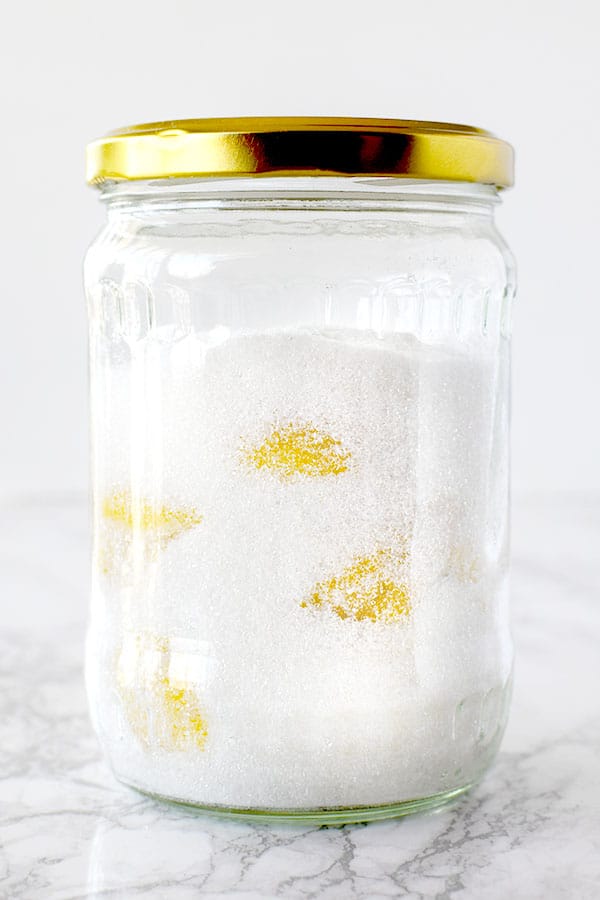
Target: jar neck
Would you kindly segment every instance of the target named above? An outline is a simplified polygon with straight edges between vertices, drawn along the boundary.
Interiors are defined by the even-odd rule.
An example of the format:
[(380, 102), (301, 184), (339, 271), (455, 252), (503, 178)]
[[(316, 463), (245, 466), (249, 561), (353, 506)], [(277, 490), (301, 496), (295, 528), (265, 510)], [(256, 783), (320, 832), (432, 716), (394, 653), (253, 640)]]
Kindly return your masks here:
[(203, 178), (147, 180), (123, 182), (106, 182), (100, 186), (101, 198), (112, 212), (130, 213), (175, 210), (183, 208), (265, 210), (345, 210), (354, 211), (379, 210), (383, 211), (412, 210), (470, 213), (490, 216), (499, 200), (499, 192), (494, 186), (461, 182), (428, 181), (381, 177), (373, 178), (346, 176), (269, 176), (245, 178)]

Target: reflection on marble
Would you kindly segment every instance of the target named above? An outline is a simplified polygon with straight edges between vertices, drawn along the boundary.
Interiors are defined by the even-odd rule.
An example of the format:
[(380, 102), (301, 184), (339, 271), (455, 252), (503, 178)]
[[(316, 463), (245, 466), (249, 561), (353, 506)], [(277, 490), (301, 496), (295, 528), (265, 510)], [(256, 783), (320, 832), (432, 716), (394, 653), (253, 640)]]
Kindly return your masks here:
[(341, 899), (402, 897), (417, 900), (598, 900), (600, 893), (600, 498), (545, 498), (518, 505), (515, 514), (513, 605), (518, 658), (512, 717), (499, 759), (483, 784), (450, 808), (401, 820), (340, 828), (274, 827), (224, 821), (157, 804), (116, 783), (102, 761), (88, 722), (81, 672), (86, 601), (87, 513), (81, 502), (5, 506), (0, 513), (0, 600), (3, 624), (0, 647), (0, 899), (71, 900), (78, 898), (231, 898), (253, 900), (276, 897)]

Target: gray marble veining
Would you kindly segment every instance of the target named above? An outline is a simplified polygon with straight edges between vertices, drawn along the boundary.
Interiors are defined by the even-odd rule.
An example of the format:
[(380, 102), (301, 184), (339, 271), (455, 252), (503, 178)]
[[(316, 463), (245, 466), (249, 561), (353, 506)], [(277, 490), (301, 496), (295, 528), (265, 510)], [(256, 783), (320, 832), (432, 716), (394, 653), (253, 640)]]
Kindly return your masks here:
[(514, 626), (518, 656), (512, 715), (500, 757), (485, 781), (469, 795), (441, 811), (394, 821), (336, 828), (268, 826), (225, 821), (157, 804), (116, 783), (101, 758), (88, 719), (81, 672), (86, 611), (87, 515), (82, 502), (12, 504), (0, 510), (0, 601), (3, 625), (0, 643), (0, 899), (71, 900), (78, 898), (235, 898), (241, 900), (281, 898), (457, 900), (599, 900), (600, 891), (600, 497), (543, 498), (516, 506), (513, 587)]

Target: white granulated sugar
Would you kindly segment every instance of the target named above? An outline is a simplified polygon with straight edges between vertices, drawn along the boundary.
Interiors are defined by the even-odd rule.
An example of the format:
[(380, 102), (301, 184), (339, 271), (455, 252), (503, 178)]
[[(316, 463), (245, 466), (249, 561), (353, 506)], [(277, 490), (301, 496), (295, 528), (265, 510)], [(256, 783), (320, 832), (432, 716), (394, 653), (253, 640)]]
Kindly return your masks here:
[[(496, 371), (491, 360), (426, 345), (405, 334), (379, 338), (370, 333), (289, 331), (244, 335), (213, 347), (192, 338), (170, 348), (147, 350), (119, 380), (121, 398), (112, 405), (112, 435), (127, 435), (122, 452), (97, 461), (98, 544), (105, 543), (105, 566), (97, 575), (96, 596), (108, 629), (92, 652), (100, 671), (90, 677), (94, 703), (101, 708), (99, 727), (118, 775), (152, 792), (201, 804), (286, 809), (393, 803), (465, 785), (484, 768), (498, 732), (511, 662), (508, 636), (498, 628), (498, 608), (505, 594), (496, 545), (487, 538), (503, 511), (491, 460), (504, 472), (494, 439)], [(162, 512), (163, 537), (134, 539), (124, 496), (180, 515), (181, 527)], [(314, 430), (324, 441), (316, 470), (291, 471)], [(178, 725), (183, 690), (200, 709), (207, 737), (180, 738), (200, 728), (195, 718)], [(362, 597), (375, 568), (396, 599), (382, 612), (372, 594)], [(123, 674), (124, 644), (164, 667), (152, 683), (151, 662)], [(153, 724), (164, 713), (150, 709), (155, 690), (171, 704), (160, 732), (171, 736), (152, 743)], [(143, 691), (140, 709), (135, 706), (135, 689)]]

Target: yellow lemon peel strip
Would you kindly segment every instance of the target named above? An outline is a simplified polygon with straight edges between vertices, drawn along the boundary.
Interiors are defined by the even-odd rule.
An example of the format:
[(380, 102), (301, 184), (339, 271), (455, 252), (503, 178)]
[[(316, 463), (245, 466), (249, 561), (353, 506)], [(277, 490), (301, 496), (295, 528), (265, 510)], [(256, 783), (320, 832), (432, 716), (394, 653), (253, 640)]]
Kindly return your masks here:
[(451, 548), (449, 556), (448, 567), (448, 571), (461, 582), (475, 584), (481, 579), (481, 561), (475, 554), (474, 550), (466, 545), (456, 545)]
[(390, 623), (408, 616), (411, 611), (411, 604), (407, 585), (398, 576), (407, 560), (407, 552), (388, 549), (380, 549), (370, 555), (358, 557), (338, 575), (318, 583), (309, 597), (300, 603), (302, 608), (314, 607), (318, 608), (327, 607), (341, 619), (380, 621)]
[(273, 471), (284, 481), (291, 480), (300, 475), (314, 478), (340, 475), (348, 470), (351, 453), (345, 450), (341, 441), (324, 431), (309, 423), (291, 423), (275, 429), (257, 446), (243, 451), (246, 461), (257, 470), (266, 469)]
[(131, 729), (138, 739), (146, 748), (157, 747), (164, 750), (204, 749), (208, 738), (207, 724), (194, 691), (179, 679), (173, 679), (169, 672), (169, 663), (171, 652), (168, 639), (138, 635), (132, 652), (122, 653), (117, 668), (117, 682), (119, 694)]
[(201, 523), (203, 517), (194, 509), (172, 509), (164, 505), (155, 505), (142, 499), (138, 502), (133, 502), (130, 492), (122, 491), (104, 499), (102, 506), (102, 513), (105, 519), (120, 523), (130, 529), (144, 531), (158, 531), (164, 539), (168, 541), (196, 525)]
[(202, 522), (203, 518), (195, 509), (172, 509), (164, 505), (157, 505), (140, 498), (134, 502), (129, 492), (123, 491), (104, 498), (101, 507), (101, 513), (105, 525), (100, 531), (101, 538), (98, 545), (97, 563), (105, 575), (114, 572), (126, 572), (130, 568), (133, 551), (146, 561), (154, 560), (160, 551), (181, 534)]

